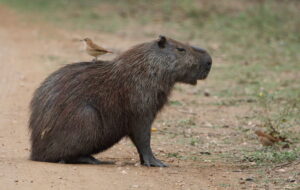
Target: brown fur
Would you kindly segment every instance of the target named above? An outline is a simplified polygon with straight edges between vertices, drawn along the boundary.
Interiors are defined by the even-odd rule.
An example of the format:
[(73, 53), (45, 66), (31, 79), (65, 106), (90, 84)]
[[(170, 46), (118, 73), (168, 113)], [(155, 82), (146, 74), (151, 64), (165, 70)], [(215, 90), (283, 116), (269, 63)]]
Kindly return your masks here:
[(176, 82), (181, 82), (195, 85), (198, 79), (204, 79), (208, 75), (211, 65), (211, 59), (205, 50), (189, 46), (168, 38), (161, 36), (159, 40), (141, 44), (130, 49), (112, 61), (85, 62), (70, 64), (56, 71), (47, 78), (36, 91), (31, 102), (31, 113), (29, 125), (31, 133), (31, 159), (38, 161), (57, 162), (61, 161), (73, 163), (80, 162), (81, 158), (88, 159), (87, 163), (91, 163), (92, 155), (108, 149), (124, 137), (128, 136), (133, 141), (140, 155), (141, 163), (147, 166), (166, 166), (153, 156), (150, 145), (151, 131), (151, 125), (157, 114), (166, 102), (172, 88)]

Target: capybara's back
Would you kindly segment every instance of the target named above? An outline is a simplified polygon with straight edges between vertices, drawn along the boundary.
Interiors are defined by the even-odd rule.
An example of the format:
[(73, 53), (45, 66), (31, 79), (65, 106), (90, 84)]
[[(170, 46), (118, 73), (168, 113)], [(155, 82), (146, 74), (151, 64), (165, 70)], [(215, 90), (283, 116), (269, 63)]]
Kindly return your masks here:
[(138, 45), (127, 51), (112, 61), (84, 62), (67, 65), (50, 75), (35, 92), (31, 104), (31, 114), (29, 124), (31, 135), (31, 159), (38, 161), (74, 163), (89, 163), (96, 164), (101, 163), (91, 156), (107, 149), (119, 141), (122, 137), (127, 136), (132, 140), (139, 153), (142, 164), (148, 166), (167, 166), (154, 157), (150, 146), (151, 130), (151, 125), (157, 113), (164, 105), (173, 86), (177, 82), (196, 84), (197, 80), (207, 78), (211, 65), (211, 58), (205, 50), (189, 46), (162, 36), (158, 40)]

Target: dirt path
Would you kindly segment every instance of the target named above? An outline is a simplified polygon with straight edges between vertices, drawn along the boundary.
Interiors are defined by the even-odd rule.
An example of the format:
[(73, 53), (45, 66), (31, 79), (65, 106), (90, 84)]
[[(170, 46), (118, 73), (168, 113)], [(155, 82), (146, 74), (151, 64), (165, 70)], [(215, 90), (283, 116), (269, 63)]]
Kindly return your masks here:
[[(0, 96), (0, 190), (21, 189), (127, 189), (193, 189), (197, 190), (222, 189), (240, 189), (239, 180), (245, 173), (236, 172), (237, 167), (220, 163), (213, 163), (198, 161), (186, 161), (168, 158), (159, 153), (159, 157), (170, 164), (170, 168), (147, 168), (139, 166), (136, 151), (129, 141), (125, 139), (108, 151), (95, 156), (102, 160), (115, 161), (117, 164), (96, 166), (84, 165), (69, 165), (33, 162), (28, 160), (29, 152), (29, 137), (27, 127), (28, 107), (33, 91), (46, 76), (61, 65), (77, 60), (91, 59), (79, 51), (79, 44), (71, 40), (82, 34), (62, 30), (43, 24), (39, 25), (24, 21), (18, 14), (4, 7), (0, 7), (0, 87), (1, 91)], [(112, 37), (108, 35), (92, 33), (88, 31), (81, 32), (90, 36), (97, 36), (97, 39), (115, 50), (122, 50), (144, 39), (125, 39), (121, 37)], [(175, 148), (170, 144), (165, 147), (156, 140), (153, 145), (156, 152), (167, 152)], [(173, 117), (171, 108), (163, 114), (167, 117)], [(177, 96), (179, 98), (189, 98)], [(252, 189), (249, 185), (247, 189)]]

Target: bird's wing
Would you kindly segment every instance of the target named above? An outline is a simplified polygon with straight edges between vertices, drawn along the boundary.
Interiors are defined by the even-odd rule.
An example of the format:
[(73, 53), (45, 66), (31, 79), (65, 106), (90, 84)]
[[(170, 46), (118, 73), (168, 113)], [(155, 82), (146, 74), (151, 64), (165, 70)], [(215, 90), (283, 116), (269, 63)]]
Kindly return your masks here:
[(102, 52), (110, 53), (111, 52), (101, 47), (94, 43), (93, 43), (89, 46), (91, 46), (91, 49), (92, 47), (95, 51)]
[(277, 142), (280, 141), (278, 138), (274, 137), (259, 130), (255, 131), (255, 132), (257, 136), (266, 138), (271, 141), (273, 142)]

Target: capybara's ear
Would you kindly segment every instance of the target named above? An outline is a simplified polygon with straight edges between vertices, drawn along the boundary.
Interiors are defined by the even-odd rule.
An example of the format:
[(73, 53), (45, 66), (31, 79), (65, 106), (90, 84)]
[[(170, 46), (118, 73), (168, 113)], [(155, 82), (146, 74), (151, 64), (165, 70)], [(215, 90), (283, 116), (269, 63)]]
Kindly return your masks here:
[(158, 42), (158, 46), (161, 48), (164, 48), (167, 41), (166, 37), (162, 35), (160, 35), (159, 38)]

